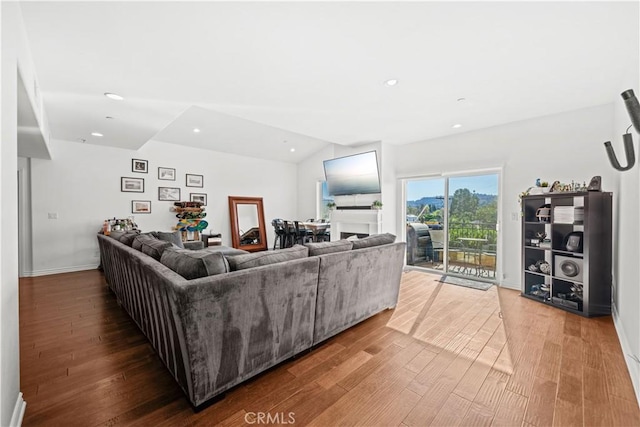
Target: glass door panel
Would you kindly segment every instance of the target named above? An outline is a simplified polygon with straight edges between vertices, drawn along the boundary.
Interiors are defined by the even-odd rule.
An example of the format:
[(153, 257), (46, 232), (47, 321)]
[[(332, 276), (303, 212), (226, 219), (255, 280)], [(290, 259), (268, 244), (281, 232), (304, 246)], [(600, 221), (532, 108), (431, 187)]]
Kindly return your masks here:
[(448, 177), (448, 198), (447, 237), (448, 255), (447, 272), (475, 278), (494, 280), (496, 276), (498, 203), (498, 174), (493, 174)]
[(444, 252), (445, 248), (444, 241), (444, 221), (446, 217), (444, 200), (445, 190), (445, 178), (432, 178), (418, 179), (407, 181), (405, 186), (406, 216), (407, 260), (407, 265), (443, 270), (445, 257)]

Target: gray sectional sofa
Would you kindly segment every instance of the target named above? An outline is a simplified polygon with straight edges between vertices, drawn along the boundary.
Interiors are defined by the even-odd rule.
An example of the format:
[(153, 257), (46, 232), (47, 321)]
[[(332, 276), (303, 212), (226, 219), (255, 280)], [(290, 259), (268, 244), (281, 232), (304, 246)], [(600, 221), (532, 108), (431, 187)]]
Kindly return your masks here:
[(376, 314), (397, 304), (406, 243), (395, 243), (395, 235), (379, 235), (353, 242), (346, 241), (314, 243), (282, 250), (245, 254), (239, 251), (217, 247), (193, 251), (175, 248), (171, 243), (150, 240), (149, 236), (120, 236), (116, 238), (99, 234), (98, 239), (103, 270), (108, 284), (124, 308), (147, 337), (157, 353), (195, 407), (202, 405), (230, 388)]

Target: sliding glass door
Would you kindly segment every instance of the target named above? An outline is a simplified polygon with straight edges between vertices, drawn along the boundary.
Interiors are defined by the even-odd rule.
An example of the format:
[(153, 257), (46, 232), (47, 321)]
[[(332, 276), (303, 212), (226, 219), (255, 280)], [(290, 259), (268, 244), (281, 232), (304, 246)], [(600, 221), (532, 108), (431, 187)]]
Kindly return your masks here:
[(441, 271), (446, 273), (484, 280), (495, 280), (498, 254), (498, 182), (499, 177), (497, 173), (414, 179), (405, 181), (407, 264)]

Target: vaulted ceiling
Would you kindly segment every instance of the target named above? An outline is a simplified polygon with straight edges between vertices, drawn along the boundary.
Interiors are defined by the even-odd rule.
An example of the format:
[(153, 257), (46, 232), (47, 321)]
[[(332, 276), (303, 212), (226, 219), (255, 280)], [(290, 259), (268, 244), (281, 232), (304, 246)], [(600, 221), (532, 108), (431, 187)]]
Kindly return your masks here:
[[(22, 2), (23, 14), (53, 138), (136, 149), (151, 139), (188, 146), (296, 162), (330, 143), (351, 145), (374, 141), (403, 144), (611, 102), (626, 88), (619, 85), (628, 69), (638, 70), (639, 27), (638, 2), (186, 2), (149, 2)], [(123, 102), (105, 98), (105, 91), (124, 96)], [(398, 80), (395, 86), (384, 84), (389, 78)]]

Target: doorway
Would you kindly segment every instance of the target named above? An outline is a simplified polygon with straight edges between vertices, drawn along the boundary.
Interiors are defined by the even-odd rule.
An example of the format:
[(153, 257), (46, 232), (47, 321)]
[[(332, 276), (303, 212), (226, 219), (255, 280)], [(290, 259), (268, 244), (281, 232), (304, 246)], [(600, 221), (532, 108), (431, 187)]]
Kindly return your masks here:
[(462, 174), (432, 177), (420, 177), (404, 180), (404, 201), (406, 220), (407, 265), (433, 270), (448, 274), (479, 280), (495, 282), (498, 276), (499, 210), (499, 185), (500, 175), (498, 171)]

